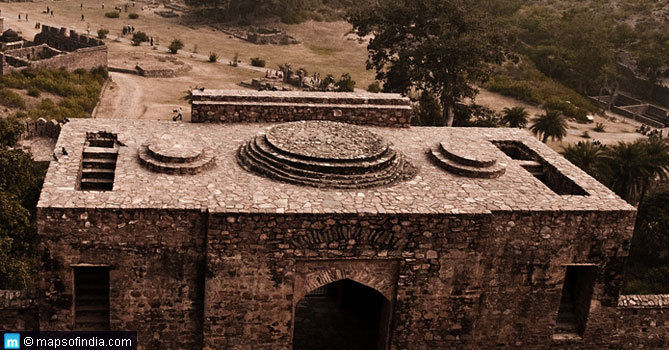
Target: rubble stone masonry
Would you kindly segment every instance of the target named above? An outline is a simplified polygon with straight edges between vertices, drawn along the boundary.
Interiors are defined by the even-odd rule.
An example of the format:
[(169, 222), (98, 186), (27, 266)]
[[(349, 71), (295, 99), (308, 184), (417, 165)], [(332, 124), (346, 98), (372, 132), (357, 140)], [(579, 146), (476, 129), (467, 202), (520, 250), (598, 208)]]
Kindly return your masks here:
[[(30, 314), (11, 310), (32, 310), (30, 302), (11, 308), (0, 299), (1, 329), (38, 327), (42, 330), (66, 330), (75, 328), (74, 270), (80, 266), (107, 266), (109, 270), (109, 323), (111, 330), (137, 330), (140, 349), (177, 349), (292, 350), (297, 303), (311, 290), (347, 278), (377, 291), (384, 300), (379, 331), (387, 336), (378, 349), (391, 350), (463, 349), (596, 350), (668, 349), (669, 319), (667, 296), (620, 296), (625, 264), (637, 211), (603, 186), (523, 130), (512, 129), (367, 127), (368, 131), (388, 142), (416, 168), (415, 176), (372, 188), (319, 188), (290, 183), (246, 170), (238, 164), (238, 147), (271, 129), (272, 124), (210, 124), (92, 119), (71, 121), (62, 127), (56, 149), (66, 146), (69, 152), (50, 164), (38, 206), (37, 218), (41, 263), (35, 295), (39, 323), (31, 322)], [(592, 290), (584, 331), (573, 339), (554, 336), (568, 268), (587, 266)], [(140, 163), (141, 151), (148, 147), (162, 157), (205, 149), (215, 157), (213, 165), (197, 173), (172, 174), (157, 171)], [(427, 153), (439, 143), (453, 154), (468, 155), (471, 162), (491, 158), (505, 168), (504, 174), (493, 179), (461, 176), (435, 164)], [(101, 152), (111, 139), (114, 143), (113, 187), (105, 191), (84, 191), (77, 188), (86, 154)], [(322, 149), (356, 151), (361, 143), (339, 145), (342, 138), (328, 138), (335, 145), (308, 150), (324, 157)], [(561, 195), (549, 177), (558, 177), (581, 191)], [(539, 178), (525, 167), (549, 169), (552, 176)], [(533, 160), (522, 159), (506, 146), (515, 145)], [(293, 162), (280, 165), (291, 165), (304, 177), (312, 173)], [(317, 126), (307, 141), (322, 144)], [(193, 167), (193, 162), (167, 164), (176, 167)], [(102, 132), (104, 139), (87, 139)], [(169, 149), (170, 141), (180, 148)]]

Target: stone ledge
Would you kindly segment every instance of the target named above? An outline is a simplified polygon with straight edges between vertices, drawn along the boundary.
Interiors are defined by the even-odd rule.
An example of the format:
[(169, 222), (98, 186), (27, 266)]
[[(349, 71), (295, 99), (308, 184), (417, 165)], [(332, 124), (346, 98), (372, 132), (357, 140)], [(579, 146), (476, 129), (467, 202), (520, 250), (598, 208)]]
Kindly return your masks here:
[(629, 309), (651, 308), (656, 309), (662, 309), (669, 308), (669, 294), (662, 294), (658, 295), (620, 295), (618, 303), (618, 308)]

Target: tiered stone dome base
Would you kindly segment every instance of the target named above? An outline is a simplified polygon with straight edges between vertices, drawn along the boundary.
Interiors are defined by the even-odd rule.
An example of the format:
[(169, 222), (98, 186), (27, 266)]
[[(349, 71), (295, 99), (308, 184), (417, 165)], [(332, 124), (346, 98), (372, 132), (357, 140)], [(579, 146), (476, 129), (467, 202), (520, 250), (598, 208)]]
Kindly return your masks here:
[(180, 138), (167, 134), (155, 140), (142, 145), (139, 150), (138, 155), (141, 164), (151, 170), (156, 172), (179, 175), (190, 175), (199, 173), (205, 170), (209, 169), (215, 165), (215, 158), (213, 150), (203, 147), (198, 141)]
[(270, 178), (296, 184), (325, 188), (363, 188), (390, 185), (415, 176), (415, 170), (411, 164), (387, 142), (377, 135), (364, 128), (348, 124), (326, 121), (300, 121), (278, 125), (269, 129), (266, 134), (257, 136), (241, 146), (238, 151), (238, 160), (240, 165), (247, 170), (261, 174)]
[(444, 169), (456, 175), (465, 177), (476, 178), (497, 178), (503, 175), (506, 169), (506, 165), (497, 162), (494, 156), (484, 150), (477, 152), (466, 144), (459, 146), (453, 143), (442, 142), (438, 145), (435, 145), (430, 149), (429, 154), (436, 163)]

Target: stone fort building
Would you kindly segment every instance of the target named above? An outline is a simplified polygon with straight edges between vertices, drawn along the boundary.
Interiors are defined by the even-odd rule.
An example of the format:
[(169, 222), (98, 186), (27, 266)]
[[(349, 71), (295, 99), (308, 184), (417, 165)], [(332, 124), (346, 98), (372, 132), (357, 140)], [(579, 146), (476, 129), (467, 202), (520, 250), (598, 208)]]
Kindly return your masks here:
[[(103, 41), (88, 35), (80, 34), (73, 30), (69, 30), (42, 25), (40, 33), (36, 34), (31, 45), (15, 48), (11, 48), (0, 52), (0, 76), (22, 70), (28, 67), (37, 68), (49, 68), (54, 69), (63, 68), (69, 70), (82, 69), (89, 70), (100, 67), (107, 67), (108, 50)], [(11, 35), (5, 39), (7, 32), (12, 32), (15, 37), (15, 32), (8, 30), (0, 37), (0, 41), (14, 40)]]
[(409, 101), (396, 95), (214, 91), (193, 91), (193, 123), (92, 119), (71, 121), (62, 128), (56, 149), (66, 148), (50, 165), (38, 206), (38, 226), (43, 261), (35, 294), (6, 292), (0, 302), (2, 328), (137, 330), (141, 349), (421, 349), (668, 349), (669, 296), (620, 296), (624, 266), (634, 226), (635, 208), (523, 130), (509, 129), (410, 127)]

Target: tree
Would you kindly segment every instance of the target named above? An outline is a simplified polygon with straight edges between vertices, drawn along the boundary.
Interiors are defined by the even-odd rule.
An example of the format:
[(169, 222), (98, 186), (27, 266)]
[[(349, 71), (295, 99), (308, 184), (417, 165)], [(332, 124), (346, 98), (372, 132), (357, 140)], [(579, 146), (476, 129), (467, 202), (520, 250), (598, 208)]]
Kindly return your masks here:
[(547, 110), (546, 113), (533, 119), (532, 118), (533, 124), (529, 127), (533, 134), (541, 138), (545, 144), (549, 138), (560, 141), (567, 135), (567, 122), (561, 115), (559, 111)]
[(624, 288), (624, 293), (639, 294), (664, 294), (669, 293), (669, 192), (662, 192), (651, 196), (642, 202), (638, 210), (637, 218), (626, 269), (626, 284)]
[(590, 175), (596, 178), (600, 178), (601, 177), (600, 173), (602, 161), (604, 157), (604, 148), (602, 145), (598, 145), (588, 141), (589, 142), (580, 142), (576, 145), (568, 145), (567, 147), (563, 147), (562, 155), (572, 163), (580, 168)]
[(508, 125), (513, 128), (523, 128), (527, 125), (528, 121), (529, 114), (526, 109), (522, 107), (517, 106), (510, 108), (507, 107), (502, 110), (504, 114), (502, 118), (502, 122)]
[(183, 42), (179, 39), (174, 39), (170, 44), (168, 48), (170, 52), (170, 53), (175, 54), (179, 51), (178, 50), (182, 49), (184, 46)]
[(638, 140), (632, 143), (620, 142), (614, 146), (606, 149), (602, 171), (602, 178), (604, 183), (622, 198), (633, 204), (638, 202), (643, 198), (649, 187), (659, 179), (666, 179), (669, 171), (669, 146), (658, 140)]
[(352, 24), (355, 32), (360, 36), (373, 35), (368, 47), (369, 55), (367, 67), (376, 71), (376, 79), (384, 82), (384, 90), (407, 94), (411, 89), (424, 90), (437, 97), (440, 103), (445, 124), (449, 126), (453, 124), (455, 105), (465, 98), (473, 98), (478, 92), (471, 83), (487, 79), (491, 68), (490, 63), (500, 63), (504, 57), (502, 46), (504, 36), (500, 27), (496, 27), (493, 19), (472, 0), (382, 0), (367, 6), (357, 6), (346, 17)]
[(27, 287), (35, 256), (34, 252), (36, 232), (34, 223), (37, 203), (45, 171), (43, 167), (38, 166), (33, 163), (29, 155), (18, 149), (11, 149), (4, 145), (0, 147), (0, 289), (14, 289)]
[(22, 123), (21, 124), (15, 116), (11, 116), (4, 118), (0, 117), (0, 147), (4, 146), (13, 147), (16, 145), (24, 131), (25, 127)]
[(427, 91), (423, 91), (417, 103), (414, 108), (414, 118), (412, 118), (412, 124), (423, 126), (443, 126), (444, 124), (443, 116), (441, 112), (441, 107), (437, 99)]
[(335, 84), (335, 91), (340, 92), (353, 92), (356, 84), (349, 73), (344, 73), (341, 77)]

